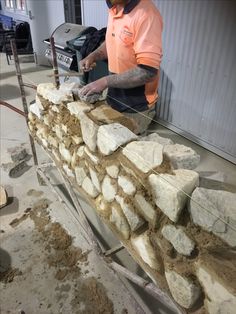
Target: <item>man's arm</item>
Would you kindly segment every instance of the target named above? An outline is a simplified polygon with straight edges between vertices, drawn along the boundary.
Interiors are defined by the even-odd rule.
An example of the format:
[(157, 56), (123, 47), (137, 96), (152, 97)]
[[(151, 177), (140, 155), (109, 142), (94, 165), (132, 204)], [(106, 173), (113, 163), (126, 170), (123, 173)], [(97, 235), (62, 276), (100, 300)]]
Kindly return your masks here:
[(87, 85), (81, 89), (81, 94), (89, 96), (95, 93), (99, 93), (108, 87), (118, 88), (122, 88), (127, 89), (136, 87), (141, 86), (153, 80), (157, 75), (158, 70), (148, 66), (143, 66), (141, 65), (136, 67), (121, 74), (115, 74), (109, 75)]
[(107, 53), (105, 40), (99, 47), (85, 58), (82, 60), (81, 60), (79, 64), (81, 69), (82, 69), (86, 72), (90, 71), (94, 67), (91, 65), (97, 61), (107, 59)]

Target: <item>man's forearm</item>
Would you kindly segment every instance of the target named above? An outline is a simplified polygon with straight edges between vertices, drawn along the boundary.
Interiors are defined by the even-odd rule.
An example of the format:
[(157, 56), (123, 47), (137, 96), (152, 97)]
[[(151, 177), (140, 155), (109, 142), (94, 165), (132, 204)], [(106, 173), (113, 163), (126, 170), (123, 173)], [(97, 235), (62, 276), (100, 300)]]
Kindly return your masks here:
[(110, 75), (106, 77), (107, 81), (108, 87), (116, 88), (120, 88), (127, 89), (137, 87), (145, 84), (146, 83), (151, 81), (156, 77), (157, 73), (138, 66), (134, 68), (121, 74), (116, 74)]
[(107, 53), (106, 46), (106, 42), (104, 41), (96, 50), (91, 53), (91, 55), (95, 58), (95, 62), (96, 61), (107, 59)]

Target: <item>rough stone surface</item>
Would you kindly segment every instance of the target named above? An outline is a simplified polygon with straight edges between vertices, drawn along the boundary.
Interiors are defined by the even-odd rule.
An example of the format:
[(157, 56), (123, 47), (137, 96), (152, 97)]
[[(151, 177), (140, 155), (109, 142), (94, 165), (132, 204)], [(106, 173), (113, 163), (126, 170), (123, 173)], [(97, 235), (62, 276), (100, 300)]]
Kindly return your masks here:
[(157, 215), (155, 210), (152, 205), (148, 202), (146, 200), (141, 194), (136, 194), (135, 196), (135, 200), (140, 213), (145, 219), (154, 225), (155, 225), (156, 219), (157, 218), (156, 215)]
[(35, 102), (29, 106), (29, 111), (36, 115), (40, 120), (42, 116), (42, 111), (41, 107), (37, 101)]
[(17, 147), (9, 148), (8, 151), (10, 154), (11, 158), (13, 162), (18, 162), (24, 160), (26, 160), (29, 156), (25, 148), (21, 146), (15, 146)]
[(172, 139), (162, 137), (160, 136), (156, 133), (153, 133), (149, 134), (150, 135), (144, 137), (140, 137), (140, 140), (143, 141), (149, 141), (156, 142), (164, 146), (165, 145), (170, 145), (175, 143), (171, 140)]
[(109, 155), (118, 149), (120, 146), (125, 144), (133, 140), (137, 139), (137, 136), (127, 128), (122, 125), (118, 123), (112, 123), (112, 124), (100, 126), (98, 130), (97, 141), (97, 145), (101, 153), (105, 155)]
[(115, 165), (111, 165), (106, 167), (106, 171), (108, 174), (110, 176), (115, 179), (119, 178), (118, 177), (119, 171), (119, 167)]
[(83, 113), (85, 113), (90, 112), (94, 107), (90, 104), (88, 104), (78, 101), (74, 102), (72, 102), (67, 104), (67, 107), (71, 114), (76, 116), (79, 120), (81, 118), (81, 114), (83, 117)]
[(161, 267), (161, 266), (157, 258), (154, 250), (151, 244), (147, 231), (139, 236), (131, 238), (131, 242), (134, 248), (138, 253), (146, 264), (147, 264), (153, 269), (160, 271)]
[(211, 190), (203, 188), (197, 188), (192, 195), (192, 200), (191, 200), (189, 208), (192, 220), (193, 220), (194, 224), (201, 226), (205, 230), (213, 233), (229, 244), (230, 246), (235, 247), (236, 245), (236, 212), (235, 208), (236, 200), (236, 194), (224, 191), (218, 190)]
[(136, 192), (136, 188), (134, 184), (129, 180), (130, 179), (124, 176), (118, 176), (118, 184), (122, 189), (124, 192), (125, 193), (129, 195), (132, 195)]
[(194, 250), (195, 244), (186, 234), (181, 228), (177, 228), (173, 225), (165, 225), (162, 229), (162, 234), (165, 238), (167, 240), (171, 243), (178, 253), (188, 256), (190, 256), (193, 250)]
[(97, 197), (99, 193), (95, 186), (93, 184), (90, 178), (88, 177), (86, 177), (83, 182), (82, 185), (82, 187), (85, 191), (89, 195), (93, 198)]
[(152, 188), (153, 195), (155, 199), (155, 203), (173, 222), (177, 222), (178, 218), (187, 202), (187, 197), (182, 191), (190, 195), (199, 182), (199, 177), (197, 173), (191, 170), (179, 169), (181, 170), (174, 170), (175, 175), (163, 174), (156, 175), (152, 174), (149, 177), (149, 182)]
[(81, 159), (84, 155), (85, 147), (85, 145), (82, 145), (78, 148), (77, 153), (77, 154)]
[(109, 218), (111, 212), (110, 203), (106, 202), (103, 196), (101, 194), (96, 198), (96, 202), (95, 200), (96, 207), (98, 211), (101, 215), (106, 217)]
[(63, 159), (69, 163), (71, 162), (72, 156), (69, 150), (65, 148), (65, 147), (64, 143), (60, 143), (59, 146), (59, 151)]
[(75, 176), (73, 172), (69, 167), (67, 164), (63, 164), (63, 168), (68, 177), (74, 178)]
[(138, 141), (130, 143), (122, 150), (123, 155), (127, 157), (138, 169), (145, 173), (149, 172), (151, 170), (156, 167), (161, 165), (163, 160), (163, 147), (162, 145), (155, 142), (147, 141)]
[(61, 90), (56, 89), (55, 85), (48, 83), (42, 83), (37, 86), (37, 93), (39, 94), (45, 99), (55, 104), (60, 104), (63, 102), (73, 101), (73, 97), (72, 92)]
[(85, 147), (84, 150), (85, 154), (89, 157), (92, 162), (97, 165), (97, 163), (98, 165), (100, 160), (99, 157), (94, 154), (93, 154), (89, 151), (87, 147)]
[(200, 266), (197, 271), (197, 276), (204, 289), (205, 293), (207, 297), (205, 300), (205, 305), (209, 314), (234, 314), (236, 307), (236, 296), (231, 291), (212, 275), (210, 271)]
[(75, 172), (76, 180), (78, 185), (81, 186), (85, 178), (86, 178), (87, 174), (83, 167), (77, 167), (75, 168)]
[(89, 168), (90, 176), (93, 183), (96, 188), (100, 193), (101, 191), (101, 187), (97, 172), (91, 168)]
[(191, 148), (183, 145), (177, 144), (173, 145), (166, 145), (164, 148), (164, 153), (170, 160), (175, 170), (176, 169), (194, 169), (199, 165), (200, 161), (200, 155), (199, 155)]
[(109, 176), (105, 176), (105, 177), (102, 183), (102, 193), (104, 197), (104, 199), (108, 202), (112, 202), (115, 198), (117, 191), (117, 184), (113, 181), (112, 180)]
[(6, 205), (7, 203), (7, 199), (8, 199), (6, 191), (3, 186), (0, 185), (0, 209)]
[(130, 233), (130, 228), (128, 223), (121, 209), (118, 208), (118, 206), (114, 206), (114, 204), (111, 209), (111, 214), (110, 219), (111, 223), (113, 223), (121, 234), (122, 234), (125, 239), (129, 239)]
[(176, 302), (180, 304), (183, 308), (190, 309), (194, 305), (200, 296), (201, 292), (200, 286), (189, 278), (185, 277), (182, 276), (174, 271), (167, 271), (165, 274), (171, 293)]
[(131, 231), (135, 231), (141, 227), (144, 223), (145, 222), (142, 217), (139, 216), (132, 207), (132, 206), (127, 203), (123, 198), (117, 195), (116, 198), (116, 200), (120, 205), (123, 211), (130, 226), (131, 230)]
[(92, 152), (95, 152), (97, 144), (97, 139), (98, 125), (95, 124), (92, 120), (88, 118), (86, 114), (82, 114), (81, 117), (80, 123), (82, 134), (83, 140)]

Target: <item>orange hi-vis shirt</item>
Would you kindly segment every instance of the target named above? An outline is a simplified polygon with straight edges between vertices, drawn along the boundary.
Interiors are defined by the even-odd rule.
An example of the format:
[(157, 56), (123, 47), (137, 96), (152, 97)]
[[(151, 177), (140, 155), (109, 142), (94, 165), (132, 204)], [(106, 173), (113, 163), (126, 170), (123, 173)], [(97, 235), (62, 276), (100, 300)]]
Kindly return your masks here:
[[(109, 14), (106, 38), (106, 45), (108, 57), (108, 64), (110, 73), (120, 74), (137, 66), (146, 66), (150, 67), (155, 71), (159, 69), (162, 57), (162, 33), (163, 25), (162, 18), (154, 3), (150, 0), (131, 0), (121, 11), (117, 12), (116, 6), (111, 4), (110, 0), (106, 0), (109, 8)], [(142, 111), (146, 110), (156, 103), (158, 97), (157, 93), (158, 83), (158, 74), (156, 79), (142, 86), (129, 89), (109, 88), (107, 100), (112, 107), (120, 112), (124, 111), (129, 112)], [(132, 106), (135, 110), (130, 109)]]

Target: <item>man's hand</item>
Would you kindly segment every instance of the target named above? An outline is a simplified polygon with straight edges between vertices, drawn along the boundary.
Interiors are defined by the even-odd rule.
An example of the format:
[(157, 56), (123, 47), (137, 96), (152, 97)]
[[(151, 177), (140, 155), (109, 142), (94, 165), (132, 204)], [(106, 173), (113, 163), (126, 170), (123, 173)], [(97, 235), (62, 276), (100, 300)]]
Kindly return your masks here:
[(89, 55), (85, 58), (80, 61), (79, 64), (80, 69), (81, 69), (86, 72), (88, 72), (93, 69), (93, 68), (96, 63), (95, 64), (95, 59), (93, 55), (91, 54)]
[(83, 96), (89, 96), (93, 94), (97, 94), (100, 93), (108, 87), (107, 83), (107, 79), (108, 78), (104, 77), (91, 83), (85, 86), (80, 90), (80, 94)]

